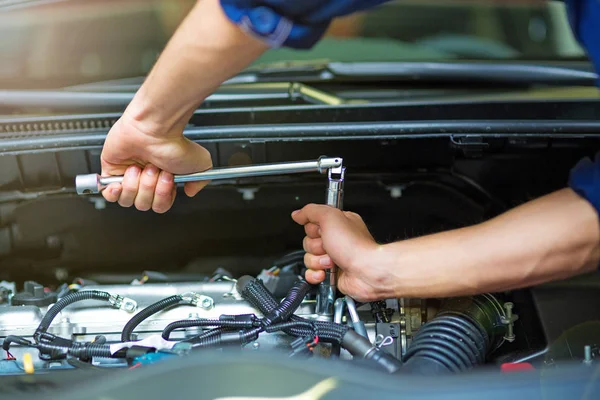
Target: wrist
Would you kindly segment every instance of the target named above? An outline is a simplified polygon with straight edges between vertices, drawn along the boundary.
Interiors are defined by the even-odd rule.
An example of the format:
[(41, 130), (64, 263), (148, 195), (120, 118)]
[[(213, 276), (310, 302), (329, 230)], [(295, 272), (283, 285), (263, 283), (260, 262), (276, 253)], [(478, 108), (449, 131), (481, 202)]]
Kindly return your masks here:
[(397, 297), (397, 288), (398, 284), (396, 275), (397, 263), (389, 244), (377, 244), (366, 252), (366, 258), (363, 262), (362, 267), (366, 266), (370, 266), (368, 274), (373, 283), (374, 293), (376, 297), (381, 299)]
[(127, 124), (132, 126), (145, 135), (156, 138), (177, 138), (182, 137), (184, 128), (192, 113), (188, 116), (177, 116), (171, 113), (167, 113), (159, 107), (156, 107), (154, 102), (147, 96), (143, 86), (135, 96), (122, 115), (122, 120)]

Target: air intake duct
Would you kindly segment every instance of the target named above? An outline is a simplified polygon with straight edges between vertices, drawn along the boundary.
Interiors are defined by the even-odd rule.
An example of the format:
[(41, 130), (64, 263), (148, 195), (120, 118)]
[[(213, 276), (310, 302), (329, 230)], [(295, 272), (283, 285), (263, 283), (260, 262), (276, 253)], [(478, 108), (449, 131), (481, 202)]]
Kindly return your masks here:
[(463, 372), (484, 363), (488, 354), (499, 347), (503, 343), (506, 326), (501, 322), (505, 312), (497, 299), (491, 295), (485, 295), (465, 298), (449, 299), (443, 304), (439, 313), (431, 320), (422, 326), (415, 336), (403, 359), (404, 364), (400, 372), (425, 375), (432, 375)]

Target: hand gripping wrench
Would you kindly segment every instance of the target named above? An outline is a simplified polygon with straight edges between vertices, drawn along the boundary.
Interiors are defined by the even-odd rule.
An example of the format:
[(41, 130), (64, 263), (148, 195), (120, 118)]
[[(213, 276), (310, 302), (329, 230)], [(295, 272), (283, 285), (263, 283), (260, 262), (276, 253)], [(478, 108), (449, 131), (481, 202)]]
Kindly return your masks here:
[[(244, 166), (216, 168), (203, 172), (184, 175), (174, 175), (175, 183), (216, 180), (288, 174), (306, 173), (311, 172), (328, 173), (328, 186), (326, 200), (326, 204), (342, 210), (343, 202), (343, 192), (345, 169), (343, 165), (343, 159), (339, 157), (322, 157), (317, 160), (309, 161), (262, 164)], [(336, 277), (337, 267), (333, 266), (326, 274), (326, 279), (318, 286), (316, 312), (319, 319), (328, 320), (333, 320), (334, 306), (337, 292)], [(76, 192), (81, 195), (90, 194), (98, 194), (111, 183), (119, 183), (123, 182), (123, 176), (116, 176), (102, 177), (97, 174), (76, 175)]]
[[(309, 161), (291, 162), (230, 167), (216, 168), (202, 172), (184, 175), (175, 175), (174, 178), (175, 183), (182, 183), (196, 181), (204, 181), (278, 175), (302, 173), (315, 172), (324, 173), (333, 168), (340, 168), (342, 165), (342, 158), (336, 157), (322, 157), (317, 160)], [(97, 174), (87, 174), (85, 175), (77, 175), (75, 184), (77, 193), (81, 195), (86, 194), (95, 194), (99, 193), (111, 183), (121, 183), (123, 180), (123, 176), (116, 176), (102, 177)]]

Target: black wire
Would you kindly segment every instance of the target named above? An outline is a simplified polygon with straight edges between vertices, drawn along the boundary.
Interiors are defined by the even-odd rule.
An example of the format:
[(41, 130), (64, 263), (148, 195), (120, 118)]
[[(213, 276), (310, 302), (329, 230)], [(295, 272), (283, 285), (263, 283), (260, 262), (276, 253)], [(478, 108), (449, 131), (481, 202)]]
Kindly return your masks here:
[[(145, 308), (132, 317), (127, 323), (123, 329), (121, 336), (121, 342), (127, 342), (131, 341), (131, 335), (136, 327), (147, 318), (170, 307), (182, 304), (183, 298), (181, 295), (174, 295), (161, 300)], [(190, 304), (186, 302), (184, 304)]]
[(86, 290), (70, 294), (62, 298), (51, 307), (47, 311), (35, 332), (33, 336), (36, 341), (42, 334), (46, 332), (54, 319), (61, 311), (69, 305), (82, 300), (96, 300), (108, 302), (111, 296), (109, 293), (95, 290)]
[(169, 340), (170, 335), (174, 330), (178, 329), (194, 327), (210, 327), (208, 326), (223, 328), (252, 328), (256, 324), (252, 321), (233, 321), (210, 319), (195, 319), (193, 320), (182, 320), (171, 323), (165, 327), (162, 333), (162, 339)]

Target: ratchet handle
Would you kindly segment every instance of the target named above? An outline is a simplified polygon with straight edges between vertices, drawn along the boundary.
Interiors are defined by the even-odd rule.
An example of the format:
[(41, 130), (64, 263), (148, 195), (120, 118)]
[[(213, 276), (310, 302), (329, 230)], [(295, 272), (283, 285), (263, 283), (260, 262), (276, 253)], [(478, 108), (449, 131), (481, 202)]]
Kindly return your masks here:
[[(230, 179), (263, 176), (292, 174), (314, 172), (324, 173), (332, 169), (341, 167), (343, 160), (341, 157), (320, 157), (319, 159), (310, 161), (291, 162), (251, 165), (245, 166), (216, 168), (202, 172), (184, 175), (175, 175), (174, 178), (175, 183), (180, 183), (198, 181), (205, 181), (225, 179)], [(102, 177), (97, 174), (88, 174), (84, 175), (77, 175), (75, 180), (76, 192), (81, 195), (99, 193), (110, 184), (115, 183), (121, 183), (123, 180), (123, 176), (116, 176)]]

